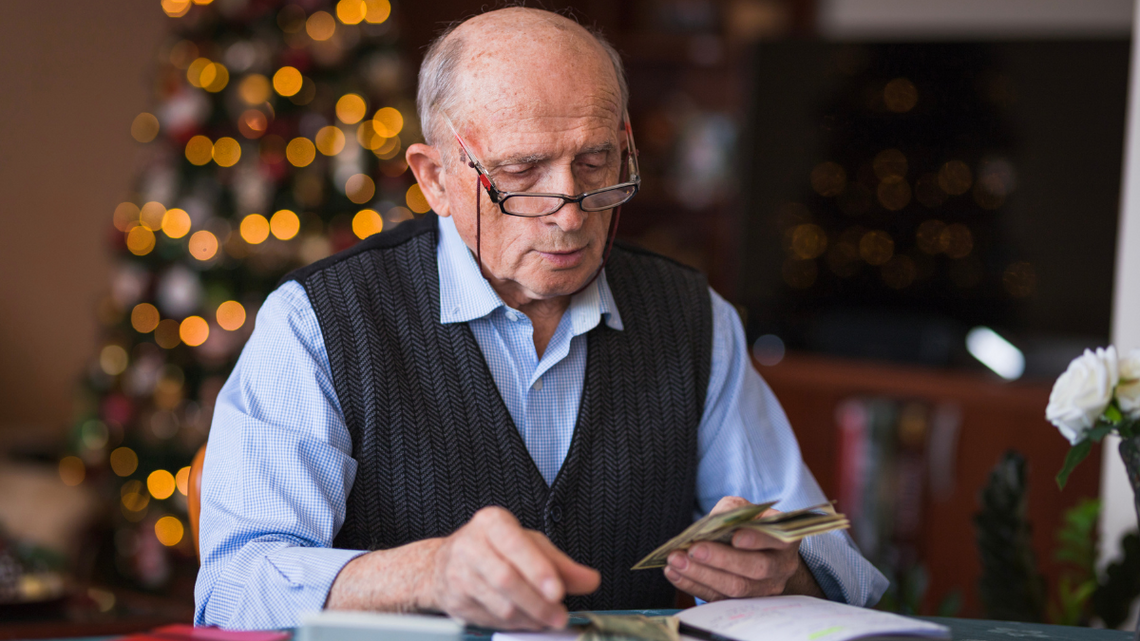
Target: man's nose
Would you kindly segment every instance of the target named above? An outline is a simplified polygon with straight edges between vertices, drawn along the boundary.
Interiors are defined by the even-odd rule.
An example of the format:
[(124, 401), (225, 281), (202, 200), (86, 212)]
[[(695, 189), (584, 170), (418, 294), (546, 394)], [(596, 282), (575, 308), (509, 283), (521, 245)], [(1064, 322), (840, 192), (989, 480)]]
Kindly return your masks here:
[[(578, 203), (564, 203), (562, 207), (555, 213), (547, 217), (547, 221), (551, 224), (556, 224), (563, 232), (571, 232), (580, 229), (584, 224), (589, 213), (582, 211)], [(554, 185), (555, 192), (569, 195), (576, 195), (581, 193), (582, 189), (569, 167), (559, 172)]]

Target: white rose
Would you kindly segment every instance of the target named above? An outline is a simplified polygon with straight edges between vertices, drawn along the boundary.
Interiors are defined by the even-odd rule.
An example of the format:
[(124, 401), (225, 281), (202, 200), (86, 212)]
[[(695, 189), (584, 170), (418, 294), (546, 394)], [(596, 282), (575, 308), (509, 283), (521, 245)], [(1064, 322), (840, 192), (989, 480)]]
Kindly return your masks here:
[(1135, 419), (1140, 419), (1140, 348), (1132, 350), (1127, 356), (1120, 360), (1119, 365), (1120, 380), (1116, 390), (1117, 403), (1124, 416)]
[(1102, 415), (1110, 402), (1119, 379), (1118, 359), (1115, 348), (1111, 346), (1106, 349), (1086, 350), (1083, 355), (1073, 360), (1066, 371), (1058, 378), (1052, 390), (1046, 412), (1046, 418), (1057, 427), (1066, 438), (1074, 445), (1083, 439), (1086, 431), (1091, 428)]

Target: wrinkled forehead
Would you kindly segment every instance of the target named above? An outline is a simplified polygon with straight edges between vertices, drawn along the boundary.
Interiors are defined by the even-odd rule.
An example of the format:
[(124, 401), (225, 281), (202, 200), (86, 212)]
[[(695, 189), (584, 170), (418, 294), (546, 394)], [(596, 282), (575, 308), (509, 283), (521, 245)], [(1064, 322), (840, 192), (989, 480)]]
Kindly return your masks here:
[(458, 69), (460, 118), (471, 132), (487, 133), (507, 129), (541, 127), (604, 126), (615, 126), (620, 119), (621, 101), (619, 85), (611, 60), (589, 34), (575, 25), (576, 30), (551, 28), (482, 30), (464, 36), (464, 52)]

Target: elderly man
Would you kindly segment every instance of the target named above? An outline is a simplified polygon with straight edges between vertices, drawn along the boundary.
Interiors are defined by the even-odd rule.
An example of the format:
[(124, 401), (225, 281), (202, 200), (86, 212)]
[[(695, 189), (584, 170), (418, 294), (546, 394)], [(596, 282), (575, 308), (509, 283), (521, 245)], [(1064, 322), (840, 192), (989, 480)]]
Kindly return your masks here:
[(196, 622), (241, 628), (293, 626), (301, 613), (323, 608), (399, 611), (441, 611), (484, 626), (533, 629), (562, 627), (571, 609), (671, 607), (677, 588), (705, 600), (786, 593), (813, 594), (866, 606), (880, 597), (887, 583), (840, 532), (789, 545), (745, 531), (728, 544), (704, 543), (672, 556), (665, 570), (630, 571), (637, 560), (691, 523), (696, 514), (775, 499), (784, 510), (822, 502), (824, 498), (803, 461), (778, 403), (750, 365), (742, 327), (733, 309), (696, 272), (650, 253), (610, 244), (620, 205), (634, 195), (639, 180), (622, 67), (614, 49), (572, 21), (545, 11), (512, 7), (471, 18), (436, 41), (421, 69), (418, 106), (427, 143), (409, 146), (406, 157), (435, 214), (410, 223), (293, 274), (262, 306), (254, 332), (218, 401), (204, 475)]

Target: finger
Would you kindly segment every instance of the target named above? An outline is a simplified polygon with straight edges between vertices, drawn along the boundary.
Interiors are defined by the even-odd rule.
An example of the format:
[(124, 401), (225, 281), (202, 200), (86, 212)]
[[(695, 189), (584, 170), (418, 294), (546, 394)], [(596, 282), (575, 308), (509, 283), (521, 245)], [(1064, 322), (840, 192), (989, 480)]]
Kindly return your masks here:
[(773, 580), (785, 583), (798, 566), (798, 552), (788, 547), (777, 549), (756, 550), (738, 549), (722, 544), (705, 542), (694, 545), (688, 552), (689, 559), (697, 564), (739, 575), (756, 581)]
[[(735, 598), (754, 596), (768, 596), (781, 593), (784, 586), (772, 578), (768, 578), (756, 580), (738, 573), (705, 565), (682, 554), (674, 554), (669, 557), (669, 565), (684, 577), (706, 586), (728, 597)], [(750, 554), (764, 554), (758, 551)]]
[(706, 586), (685, 577), (671, 567), (664, 568), (664, 576), (678, 589), (704, 601), (711, 602), (725, 599), (727, 597)]
[(546, 628), (547, 624), (531, 615), (525, 608), (498, 590), (498, 587), (484, 579), (474, 593), (474, 597), (483, 611), (490, 615), (492, 622), (485, 627), (521, 630), (542, 630)]
[(798, 550), (799, 542), (783, 542), (767, 534), (748, 528), (741, 528), (734, 533), (732, 540), (732, 546), (739, 549), (750, 550), (771, 550), (782, 551), (790, 549)]
[(711, 511), (710, 514), (716, 514), (729, 511), (752, 504), (744, 498), (733, 496), (726, 496), (721, 499), (718, 502)]
[(577, 595), (589, 594), (598, 589), (601, 577), (599, 571), (576, 562), (550, 542), (546, 536), (538, 532), (530, 532), (538, 545), (545, 550), (554, 563), (563, 580), (563, 584), (567, 593)]
[(485, 584), (485, 588), (478, 598), (493, 613), (506, 621), (518, 618), (533, 621), (540, 628), (548, 627), (557, 628), (565, 627), (569, 615), (559, 601), (550, 602), (532, 586), (517, 570), (517, 565), (493, 549), (489, 549), (482, 559), (476, 560), (476, 570)]
[(486, 532), (487, 540), (500, 556), (506, 559), (536, 592), (548, 601), (554, 603), (560, 602), (564, 595), (564, 588), (561, 575), (556, 565), (550, 549), (544, 549), (535, 542), (535, 538), (522, 528), (518, 521), (512, 517), (490, 521)]

